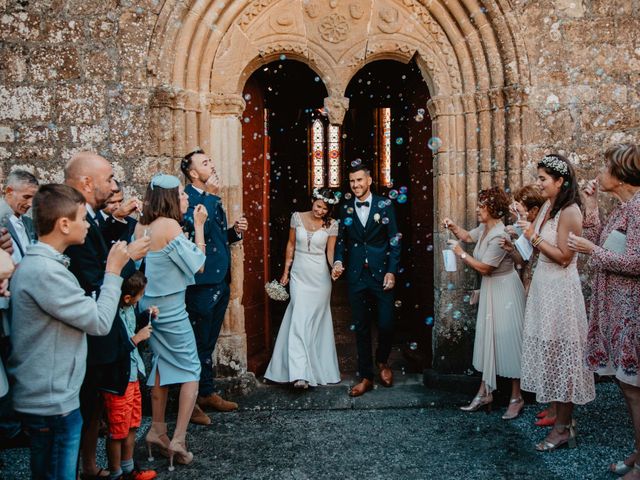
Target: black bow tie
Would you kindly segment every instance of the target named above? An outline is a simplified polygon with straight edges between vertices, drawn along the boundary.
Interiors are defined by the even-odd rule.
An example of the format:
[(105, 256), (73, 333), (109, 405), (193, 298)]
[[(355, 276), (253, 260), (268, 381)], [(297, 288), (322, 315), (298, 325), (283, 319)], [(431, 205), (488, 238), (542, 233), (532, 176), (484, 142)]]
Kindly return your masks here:
[(356, 207), (361, 208), (359, 207), (366, 206), (364, 207), (369, 207), (370, 205), (369, 201), (360, 202), (356, 201)]

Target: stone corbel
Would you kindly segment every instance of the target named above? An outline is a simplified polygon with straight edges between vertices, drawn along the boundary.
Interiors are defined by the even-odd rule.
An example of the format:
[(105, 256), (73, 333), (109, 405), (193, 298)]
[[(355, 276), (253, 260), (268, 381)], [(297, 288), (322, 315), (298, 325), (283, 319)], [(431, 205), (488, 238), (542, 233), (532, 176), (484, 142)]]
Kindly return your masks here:
[(235, 116), (240, 118), (246, 107), (246, 103), (241, 94), (218, 93), (214, 93), (209, 95), (209, 108), (212, 115), (219, 116)]
[(344, 118), (345, 114), (349, 107), (349, 99), (346, 97), (335, 97), (326, 97), (324, 100), (324, 107), (328, 115), (329, 120), (332, 125), (342, 125)]

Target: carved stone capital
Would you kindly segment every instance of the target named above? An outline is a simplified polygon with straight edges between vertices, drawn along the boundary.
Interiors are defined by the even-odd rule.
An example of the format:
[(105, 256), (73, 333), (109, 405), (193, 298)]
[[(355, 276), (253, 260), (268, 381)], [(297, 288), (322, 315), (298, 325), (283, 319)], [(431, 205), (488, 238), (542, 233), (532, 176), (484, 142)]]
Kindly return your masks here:
[(439, 116), (443, 116), (454, 115), (456, 111), (454, 104), (453, 98), (448, 96), (438, 96), (430, 98), (427, 102), (427, 107), (429, 111), (431, 118), (435, 119), (435, 118)]
[(239, 117), (241, 116), (246, 107), (246, 103), (242, 96), (238, 94), (220, 93), (214, 93), (209, 96), (209, 107), (212, 115), (231, 115)]
[(176, 93), (174, 89), (170, 86), (158, 86), (152, 93), (150, 100), (150, 104), (152, 108), (175, 108), (175, 101)]
[(500, 110), (504, 108), (505, 103), (503, 94), (502, 90), (488, 90), (488, 95), (490, 103), (492, 109)]
[(470, 93), (466, 93), (461, 95), (461, 99), (464, 113), (476, 113), (476, 100), (474, 94)]
[(329, 120), (332, 125), (342, 125), (343, 120), (346, 113), (349, 107), (349, 98), (345, 97), (326, 97), (324, 100), (324, 107), (327, 112)]
[(477, 92), (475, 95), (476, 103), (478, 112), (486, 111), (491, 109), (491, 105), (488, 94), (485, 90), (484, 92)]

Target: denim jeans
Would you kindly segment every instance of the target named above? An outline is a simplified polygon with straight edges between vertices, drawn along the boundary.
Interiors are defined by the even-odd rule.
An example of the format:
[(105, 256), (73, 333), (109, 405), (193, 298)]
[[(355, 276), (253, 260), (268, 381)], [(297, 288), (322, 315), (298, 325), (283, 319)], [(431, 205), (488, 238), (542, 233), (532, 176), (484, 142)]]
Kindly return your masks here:
[(230, 286), (225, 282), (214, 285), (195, 285), (188, 288), (186, 294), (186, 309), (193, 327), (200, 361), (202, 369), (199, 384), (199, 396), (208, 396), (214, 393), (214, 371), (212, 365), (212, 354), (216, 345), (224, 319), (230, 296)]
[(20, 414), (25, 428), (31, 437), (31, 456), (30, 460), (32, 479), (37, 480), (75, 480), (80, 442), (82, 419), (80, 410), (76, 409), (66, 414), (51, 416), (42, 416), (27, 414)]

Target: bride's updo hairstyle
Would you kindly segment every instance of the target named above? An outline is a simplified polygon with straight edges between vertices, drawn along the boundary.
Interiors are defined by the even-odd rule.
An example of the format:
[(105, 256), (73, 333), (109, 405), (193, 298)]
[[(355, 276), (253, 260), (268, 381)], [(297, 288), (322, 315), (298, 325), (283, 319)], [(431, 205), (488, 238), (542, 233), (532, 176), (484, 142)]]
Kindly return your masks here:
[(560, 191), (551, 210), (551, 217), (554, 217), (558, 212), (574, 203), (581, 207), (581, 202), (575, 169), (569, 160), (565, 157), (559, 154), (548, 154), (537, 164), (537, 168), (542, 169), (549, 175), (556, 180), (563, 178), (564, 181)]
[(328, 210), (327, 214), (323, 217), (323, 227), (327, 228), (331, 225), (332, 217), (333, 207), (338, 203), (339, 199), (331, 189), (324, 187), (314, 189), (311, 196), (311, 200), (312, 204), (316, 201), (320, 200), (324, 202), (327, 206)]
[(177, 177), (170, 175), (159, 174), (153, 177), (147, 188), (143, 203), (143, 210), (139, 222), (143, 225), (147, 225), (153, 222), (156, 218), (164, 217), (173, 219), (180, 223), (183, 218), (180, 207), (180, 199), (179, 190), (180, 182)]

